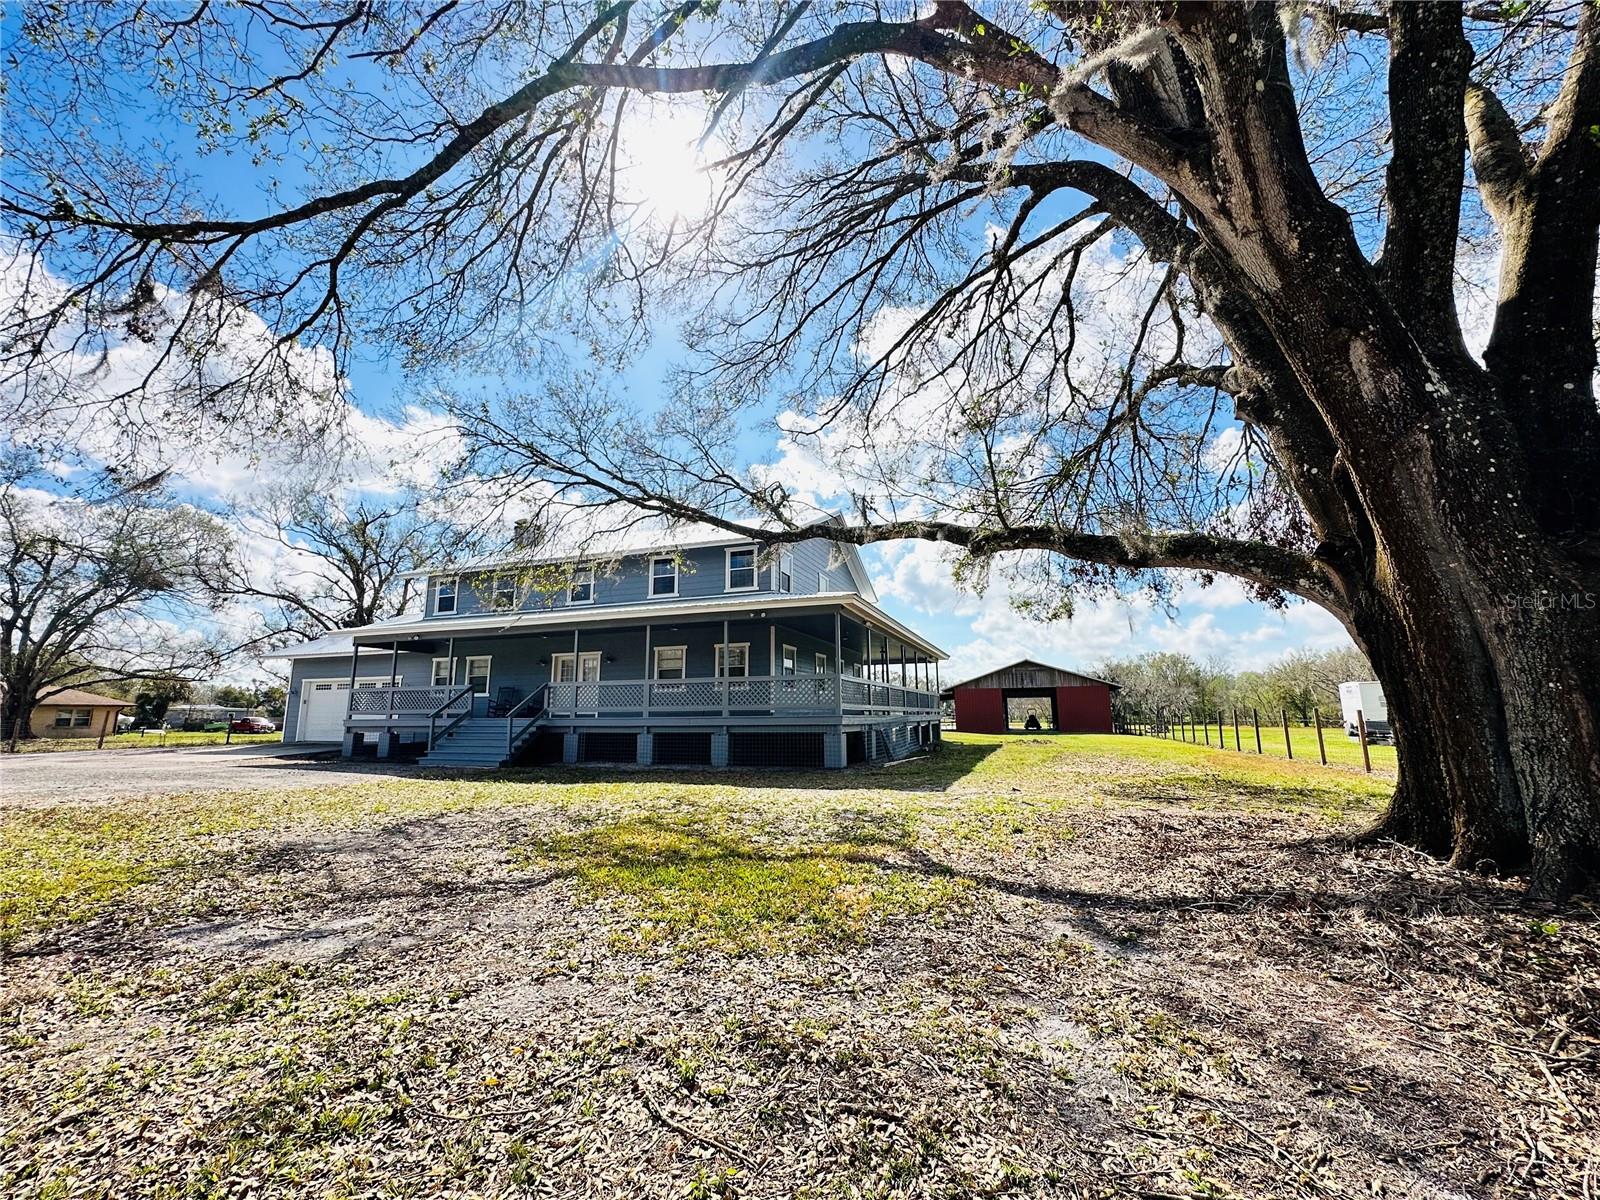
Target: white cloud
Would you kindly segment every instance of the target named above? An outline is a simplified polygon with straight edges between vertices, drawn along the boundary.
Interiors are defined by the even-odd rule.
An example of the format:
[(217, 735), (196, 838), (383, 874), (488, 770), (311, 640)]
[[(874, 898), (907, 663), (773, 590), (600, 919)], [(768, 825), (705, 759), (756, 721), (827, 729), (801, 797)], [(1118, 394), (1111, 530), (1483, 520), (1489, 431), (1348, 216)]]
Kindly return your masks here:
[[(64, 478), (88, 468), (116, 464), (132, 477), (164, 469), (198, 499), (215, 500), (251, 491), (260, 481), (280, 485), (295, 474), (343, 477), (351, 490), (386, 492), (408, 484), (430, 484), (462, 448), (453, 424), (440, 414), (414, 405), (391, 417), (362, 410), (326, 349), (296, 344), (283, 348), (258, 385), (218, 406), (200, 402), (199, 392), (235, 378), (272, 351), (275, 334), (257, 314), (239, 306), (221, 305), (216, 347), (192, 359), (168, 344), (190, 305), (187, 295), (159, 288), (140, 320), (155, 331), (150, 340), (78, 324), (57, 329), (25, 392), (18, 381), (0, 401), (14, 426), (12, 439), (49, 452), (55, 475)], [(64, 293), (63, 283), (18, 244), (0, 242), (0, 308), (10, 313), (40, 311)]]

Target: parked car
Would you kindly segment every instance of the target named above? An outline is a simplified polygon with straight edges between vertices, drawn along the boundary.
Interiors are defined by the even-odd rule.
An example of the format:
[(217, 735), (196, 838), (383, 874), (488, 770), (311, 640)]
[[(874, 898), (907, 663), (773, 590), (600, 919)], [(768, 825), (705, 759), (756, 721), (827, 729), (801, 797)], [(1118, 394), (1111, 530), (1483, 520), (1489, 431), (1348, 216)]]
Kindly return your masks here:
[(272, 721), (262, 717), (254, 716), (245, 716), (233, 720), (231, 724), (231, 731), (237, 733), (258, 734), (275, 732), (277, 727)]

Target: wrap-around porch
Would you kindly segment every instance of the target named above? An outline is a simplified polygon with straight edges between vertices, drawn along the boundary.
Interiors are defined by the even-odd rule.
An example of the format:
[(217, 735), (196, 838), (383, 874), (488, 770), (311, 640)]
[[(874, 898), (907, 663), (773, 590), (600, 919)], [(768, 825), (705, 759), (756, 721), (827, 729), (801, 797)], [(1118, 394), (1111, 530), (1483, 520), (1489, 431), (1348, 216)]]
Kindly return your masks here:
[(360, 640), (351, 663), (346, 732), (408, 731), (411, 738), (432, 743), (465, 720), (504, 718), (508, 749), (538, 722), (578, 727), (727, 725), (781, 727), (797, 723), (837, 726), (890, 719), (931, 719), (937, 714), (938, 660), (914, 641), (832, 608), (770, 615), (759, 610), (707, 620), (673, 620), (611, 624), (599, 619), (565, 628), (490, 630), (440, 637), (417, 631), (392, 641)]

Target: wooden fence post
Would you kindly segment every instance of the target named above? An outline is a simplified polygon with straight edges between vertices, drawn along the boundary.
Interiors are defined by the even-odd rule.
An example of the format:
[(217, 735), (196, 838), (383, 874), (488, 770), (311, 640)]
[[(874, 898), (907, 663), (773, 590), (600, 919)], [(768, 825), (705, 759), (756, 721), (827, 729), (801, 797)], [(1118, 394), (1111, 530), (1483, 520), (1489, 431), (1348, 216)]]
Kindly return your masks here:
[(1258, 755), (1263, 753), (1260, 730), (1259, 713), (1259, 709), (1252, 707), (1252, 715), (1256, 744)]
[(1323, 731), (1320, 722), (1320, 710), (1314, 706), (1313, 710), (1314, 722), (1316, 728), (1320, 760), (1322, 765), (1326, 766), (1328, 761), (1325, 748)]
[(1208, 747), (1210, 746), (1209, 725), (1209, 716), (1208, 714), (1204, 716), (1204, 736), (1205, 742)]
[(1223, 716), (1222, 710), (1218, 709), (1218, 744), (1219, 748), (1226, 749), (1226, 740)]
[(1236, 751), (1242, 751), (1242, 745), (1240, 739), (1240, 733), (1237, 707), (1233, 705), (1232, 712), (1232, 719), (1235, 736)]
[(1365, 769), (1369, 774), (1372, 770), (1371, 766), (1366, 724), (1363, 710), (1358, 709), (1357, 714), (1359, 735)]
[(1287, 716), (1286, 708), (1280, 708), (1281, 722), (1285, 738), (1287, 755), (1290, 760), (1294, 758)]

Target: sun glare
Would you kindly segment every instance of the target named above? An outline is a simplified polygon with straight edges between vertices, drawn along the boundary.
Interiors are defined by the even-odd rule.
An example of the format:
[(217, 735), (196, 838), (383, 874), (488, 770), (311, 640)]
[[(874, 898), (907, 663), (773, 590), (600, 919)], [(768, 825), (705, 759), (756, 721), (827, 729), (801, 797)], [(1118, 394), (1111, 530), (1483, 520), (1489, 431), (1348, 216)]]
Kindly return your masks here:
[(646, 219), (662, 223), (693, 220), (705, 214), (712, 204), (715, 186), (713, 174), (704, 168), (720, 155), (715, 138), (703, 149), (698, 145), (706, 124), (704, 111), (659, 105), (627, 114), (621, 145), (623, 195), (640, 205)]

